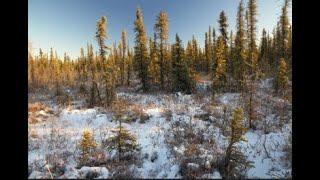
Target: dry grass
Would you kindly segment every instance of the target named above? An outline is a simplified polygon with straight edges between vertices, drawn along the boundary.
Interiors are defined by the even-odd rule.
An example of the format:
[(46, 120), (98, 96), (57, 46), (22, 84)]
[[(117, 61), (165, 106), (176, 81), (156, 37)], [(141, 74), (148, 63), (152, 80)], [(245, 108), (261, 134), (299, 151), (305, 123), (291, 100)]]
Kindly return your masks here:
[(52, 109), (45, 105), (45, 104), (37, 102), (38, 103), (29, 103), (28, 106), (28, 123), (34, 124), (35, 123), (42, 122), (40, 121), (46, 120), (54, 113)]
[(44, 110), (44, 111), (48, 109), (46, 105), (42, 103), (38, 102), (34, 103), (29, 103), (28, 106), (28, 111), (29, 113), (33, 113), (39, 111)]
[(131, 118), (134, 119), (140, 119), (139, 123), (140, 122), (141, 123), (145, 123), (150, 118), (148, 114), (143, 111), (143, 107), (140, 105), (135, 104), (131, 106), (127, 109), (130, 109)]
[(34, 138), (38, 138), (39, 136), (36, 130), (31, 130), (30, 135), (30, 137)]

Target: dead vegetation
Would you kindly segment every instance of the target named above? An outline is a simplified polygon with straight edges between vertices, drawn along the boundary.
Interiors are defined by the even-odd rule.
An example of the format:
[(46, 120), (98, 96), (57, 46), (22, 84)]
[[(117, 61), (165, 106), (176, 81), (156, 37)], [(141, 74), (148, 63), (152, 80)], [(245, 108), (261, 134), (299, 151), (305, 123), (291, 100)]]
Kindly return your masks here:
[(54, 111), (46, 105), (42, 103), (36, 102), (38, 103), (29, 103), (28, 106), (28, 122), (33, 124), (36, 123), (41, 122), (46, 120), (54, 115)]
[(217, 157), (221, 157), (222, 155), (215, 143), (214, 139), (208, 135), (211, 133), (206, 129), (202, 129), (194, 128), (189, 124), (188, 120), (186, 121), (182, 118), (178, 121), (171, 122), (171, 126), (169, 130), (171, 133), (166, 135), (166, 142), (171, 150), (172, 155), (175, 160), (179, 163), (180, 168), (179, 172), (183, 178), (198, 178), (203, 176), (206, 174), (211, 172), (219, 166)]

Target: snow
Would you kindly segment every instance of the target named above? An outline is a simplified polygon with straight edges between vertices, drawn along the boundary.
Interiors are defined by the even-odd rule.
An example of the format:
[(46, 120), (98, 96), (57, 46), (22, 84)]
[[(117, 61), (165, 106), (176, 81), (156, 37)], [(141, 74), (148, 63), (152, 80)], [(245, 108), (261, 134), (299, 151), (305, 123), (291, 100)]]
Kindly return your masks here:
[(185, 147), (183, 145), (181, 146), (178, 148), (179, 147), (174, 147), (174, 150), (180, 154), (183, 155), (185, 150)]
[[(154, 152), (158, 152), (158, 157), (153, 163), (148, 159), (144, 159), (143, 167), (139, 169), (143, 178), (152, 178), (148, 172), (156, 173), (156, 178), (164, 178), (168, 173), (175, 174), (177, 172), (171, 172), (172, 170), (176, 171), (176, 168), (171, 169), (172, 165), (168, 160), (169, 158), (169, 151), (164, 141), (164, 135), (165, 131), (168, 127), (164, 118), (159, 114), (162, 112), (160, 108), (152, 108), (145, 111), (151, 118), (148, 123), (142, 125), (137, 123), (133, 124), (132, 131), (138, 136), (137, 140), (142, 148), (142, 154), (149, 154), (149, 158)], [(139, 126), (138, 128), (134, 128), (135, 126)]]
[(108, 178), (109, 176), (109, 172), (107, 168), (103, 167), (91, 167), (83, 166), (80, 170), (79, 172), (85, 174), (89, 173), (90, 172), (96, 172), (100, 175), (96, 178), (99, 179), (104, 178)]
[[(284, 173), (288, 170), (284, 168), (281, 170), (281, 156), (283, 156), (282, 147), (285, 144), (284, 139), (289, 135), (288, 132), (268, 133), (270, 134), (262, 135), (256, 132), (248, 131), (245, 135), (247, 142), (241, 142), (240, 146), (243, 152), (248, 156), (248, 160), (253, 161), (254, 168), (249, 169), (248, 174), (248, 178), (274, 178), (272, 175), (272, 170), (275, 169), (280, 172), (276, 173)], [(265, 146), (271, 158), (268, 158), (263, 146), (264, 137), (265, 139)]]
[[(177, 168), (172, 168), (173, 164), (168, 161), (169, 151), (164, 142), (164, 138), (165, 128), (169, 127), (166, 123), (164, 118), (161, 116), (162, 108), (152, 108), (144, 110), (151, 118), (148, 123), (142, 124), (136, 122), (131, 124), (123, 123), (123, 125), (137, 137), (137, 141), (142, 148), (142, 154), (148, 153), (150, 157), (153, 152), (158, 152), (158, 159), (151, 163), (150, 158), (144, 160), (143, 167), (139, 169), (142, 177), (152, 177), (148, 172), (158, 172), (157, 177), (161, 178), (166, 176), (169, 174), (177, 174)], [(104, 114), (97, 114), (96, 109), (76, 110), (68, 110), (66, 109), (61, 112), (59, 119), (60, 123), (56, 123), (56, 126), (70, 137), (74, 137), (69, 140), (73, 141), (73, 145), (75, 145), (76, 141), (80, 139), (82, 131), (87, 128), (92, 129), (96, 140), (100, 138), (98, 131), (101, 129), (107, 130), (108, 129), (114, 128), (118, 125), (117, 122), (111, 122), (109, 118)], [(31, 151), (29, 154), (29, 164), (32, 162), (45, 157), (38, 156), (38, 152), (41, 154), (45, 152)], [(46, 127), (42, 126), (37, 128), (38, 133), (42, 135), (50, 133), (50, 127)], [(70, 176), (74, 177), (78, 173), (69, 173)], [(105, 132), (107, 137), (111, 135), (109, 132)]]
[[(213, 114), (209, 117), (213, 122), (204, 121), (199, 118), (194, 118), (194, 116), (204, 113), (203, 106), (207, 106), (210, 101), (210, 96), (206, 96), (200, 101), (195, 100), (195, 96), (181, 93), (171, 94), (144, 94), (125, 92), (118, 92), (118, 96), (141, 107), (151, 118), (144, 123), (137, 122), (126, 123), (122, 123), (124, 127), (130, 131), (137, 139), (137, 142), (141, 148), (141, 156), (148, 154), (148, 158), (142, 159), (142, 166), (135, 166), (137, 174), (135, 174), (137, 178), (181, 178), (179, 162), (173, 158), (171, 152), (179, 153), (183, 157), (186, 147), (182, 144), (173, 147), (172, 152), (166, 143), (166, 134), (170, 134), (170, 124), (177, 121), (188, 123), (191, 117), (192, 128), (196, 130), (205, 130), (204, 138), (208, 139), (213, 138), (216, 148), (217, 154), (223, 155), (228, 143), (228, 137), (224, 136), (221, 128), (216, 125), (223, 122), (223, 119)], [(69, 151), (74, 154), (78, 142), (84, 129), (88, 129), (92, 130), (95, 140), (100, 144), (102, 140), (113, 135), (110, 130), (118, 126), (118, 122), (112, 120), (110, 112), (101, 113), (97, 108), (85, 109), (75, 109), (71, 107), (63, 109), (57, 116), (52, 117), (50, 116), (48, 120), (33, 124), (29, 124), (29, 133), (34, 132), (37, 137), (31, 137), (29, 143), (33, 148), (29, 149), (28, 156), (28, 164), (34, 168), (29, 178), (35, 178), (46, 177), (45, 173), (35, 168), (34, 162), (45, 164), (45, 157), (47, 153), (62, 151)], [(291, 137), (291, 127), (292, 120), (291, 120), (281, 128), (265, 134), (260, 130), (249, 131), (244, 135), (248, 142), (242, 142), (237, 145), (253, 164), (255, 166), (247, 171), (248, 178), (267, 178), (284, 177), (284, 173), (291, 172), (291, 169), (286, 168), (281, 160), (284, 154), (283, 148), (288, 137)], [(76, 169), (76, 162), (74, 156), (70, 156), (66, 165), (66, 171), (63, 176), (69, 178), (80, 178), (89, 171), (97, 171), (99, 174), (98, 178), (108, 178), (112, 172), (105, 167), (83, 167)], [(240, 93), (224, 93), (217, 95), (218, 104), (211, 108), (221, 114), (225, 105), (231, 110), (240, 105)], [(49, 149), (51, 130), (56, 128), (55, 136), (60, 137), (56, 143), (64, 149)], [(259, 83), (262, 96), (272, 87), (272, 79), (267, 79)], [(206, 147), (200, 147), (201, 152), (200, 156), (206, 159), (206, 161), (213, 161), (214, 157)], [(201, 176), (205, 178), (219, 179), (221, 176), (218, 170), (214, 169), (213, 171)], [(172, 119), (169, 123), (163, 114), (168, 109), (172, 111)], [(275, 114), (269, 114), (265, 118), (270, 122), (275, 121)], [(151, 162), (151, 156), (156, 152), (158, 155), (154, 162)], [(44, 110), (36, 112), (44, 116), (49, 116)], [(60, 109), (52, 103), (52, 110), (56, 112)], [(178, 126), (176, 129), (182, 132), (188, 130)], [(275, 101), (280, 98), (274, 97)], [(268, 153), (264, 152), (266, 147)]]
[(211, 178), (214, 179), (221, 179), (222, 178), (219, 172), (215, 171), (215, 173), (214, 171)]
[(43, 173), (38, 171), (34, 171), (29, 175), (29, 179), (43, 178)]
[(238, 102), (240, 97), (240, 93), (225, 93), (221, 95), (220, 95), (218, 99), (219, 99), (219, 100), (223, 105), (227, 105), (233, 108), (237, 107), (238, 106), (239, 106)]

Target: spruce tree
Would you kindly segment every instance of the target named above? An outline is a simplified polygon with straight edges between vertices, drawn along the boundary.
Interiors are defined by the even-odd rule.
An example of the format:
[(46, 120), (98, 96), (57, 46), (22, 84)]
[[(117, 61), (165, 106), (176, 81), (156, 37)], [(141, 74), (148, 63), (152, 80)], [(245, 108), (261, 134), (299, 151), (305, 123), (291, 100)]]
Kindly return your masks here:
[(121, 76), (121, 85), (125, 84), (124, 83), (125, 75), (125, 63), (127, 47), (126, 31), (124, 30), (123, 29), (121, 36), (121, 46), (122, 44), (121, 48), (122, 46), (121, 53), (121, 64), (120, 68)]
[(288, 57), (288, 48), (289, 30), (289, 23), (288, 16), (289, 0), (285, 0), (284, 6), (283, 6), (281, 10), (280, 23), (280, 29), (281, 35), (280, 42), (280, 57), (283, 58), (287, 59)]
[(49, 64), (49, 68), (50, 66), (49, 73), (49, 84), (50, 82), (49, 86), (52, 84), (56, 84), (56, 77), (54, 77), (55, 72), (54, 59), (53, 49), (51, 46), (50, 50), (50, 54), (49, 57), (50, 55)]
[(79, 72), (78, 70), (79, 74), (80, 88), (80, 92), (85, 93), (86, 93), (85, 83), (86, 81), (86, 62), (85, 58), (86, 59), (84, 55), (84, 50), (81, 46), (80, 51), (80, 58), (78, 62), (79, 64)]
[(292, 64), (291, 60), (292, 62), (292, 26), (290, 26), (289, 31), (288, 47), (290, 49), (288, 51), (289, 65), (291, 67), (290, 65)]
[[(226, 61), (227, 67), (226, 66), (228, 73), (229, 71), (231, 62), (229, 57), (228, 54), (229, 49), (228, 46), (229, 39), (228, 34), (227, 28), (228, 28), (227, 18), (224, 11), (221, 11), (218, 22), (219, 23), (220, 37), (222, 38), (224, 45), (224, 57)], [(218, 63), (217, 61), (216, 63)]]
[(227, 47), (228, 38), (228, 34), (227, 30), (228, 26), (227, 22), (227, 18), (224, 11), (221, 11), (218, 22), (219, 22), (220, 32), (221, 35), (223, 39), (224, 46)]
[(231, 134), (229, 139), (229, 143), (226, 152), (224, 168), (223, 174), (223, 178), (230, 179), (243, 178), (244, 172), (248, 168), (253, 167), (252, 162), (248, 161), (246, 156), (236, 147), (236, 143), (243, 141), (246, 141), (243, 136), (245, 134), (246, 130), (244, 126), (243, 113), (243, 112), (242, 108), (236, 108), (234, 111), (232, 120), (230, 126), (231, 130)]
[(149, 60), (147, 46), (147, 38), (143, 21), (142, 13), (140, 8), (137, 8), (136, 15), (136, 19), (134, 23), (135, 38), (134, 57), (134, 65), (135, 69), (138, 73), (138, 77), (140, 78), (142, 85), (142, 90), (146, 92), (149, 88), (148, 75), (148, 70)]
[(224, 41), (222, 36), (219, 36), (217, 43), (216, 50), (216, 68), (214, 72), (212, 87), (212, 99), (214, 100), (216, 92), (217, 92), (221, 91), (224, 87), (226, 83), (226, 65), (225, 48)]
[[(292, 66), (292, 27), (291, 25), (289, 29), (288, 46), (288, 53), (287, 51), (288, 55), (287, 53), (288, 63), (289, 71), (292, 72), (291, 70)], [(291, 80), (291, 75), (289, 76), (290, 78)]]
[(281, 58), (277, 76), (275, 82), (275, 88), (276, 92), (281, 94), (283, 97), (285, 94), (285, 92), (287, 88), (289, 80), (288, 77), (287, 66), (287, 64), (284, 59), (285, 58)]
[(107, 106), (110, 106), (112, 102), (115, 98), (115, 79), (112, 64), (113, 63), (109, 61), (107, 65), (106, 53), (106, 49), (110, 49), (105, 44), (105, 39), (108, 38), (107, 34), (106, 17), (103, 16), (98, 20), (97, 25), (97, 29), (96, 36), (99, 47), (99, 56), (102, 62), (103, 70), (104, 70), (103, 75), (105, 82), (105, 102)]
[(208, 37), (209, 51), (210, 57), (209, 55), (209, 60), (207, 66), (207, 72), (210, 73), (212, 69), (211, 68), (213, 62), (214, 54), (213, 56), (214, 50), (212, 38), (212, 33), (211, 26), (209, 26)]
[(52, 65), (53, 65), (54, 58), (53, 49), (51, 46), (50, 51), (50, 57), (49, 64)]
[(182, 42), (177, 33), (176, 35), (176, 42), (174, 46), (172, 54), (172, 73), (173, 85), (172, 89), (176, 92), (179, 91), (187, 93), (191, 93), (194, 85), (193, 81), (190, 77), (188, 70), (187, 63), (186, 65), (184, 50), (182, 46)]
[(55, 90), (55, 95), (57, 96), (61, 95), (60, 83), (61, 77), (60, 78), (61, 72), (61, 70), (59, 62), (54, 56), (53, 54), (53, 50), (51, 47), (50, 54), (50, 65), (51, 79), (52, 77), (51, 81), (54, 86)]
[(168, 21), (167, 13), (162, 11), (161, 11), (157, 17), (157, 21), (154, 27), (154, 29), (160, 41), (159, 46), (159, 55), (160, 73), (160, 82), (161, 88), (163, 88), (165, 84), (164, 84), (166, 73), (169, 70), (165, 70), (165, 51), (167, 47), (168, 32), (169, 28)]
[(88, 60), (89, 65), (91, 74), (91, 81), (90, 96), (89, 105), (90, 107), (94, 107), (96, 104), (100, 104), (101, 103), (101, 99), (98, 87), (96, 80), (96, 66), (94, 62), (94, 57), (92, 44), (91, 43), (89, 47), (89, 45), (87, 46)]
[(28, 89), (30, 90), (34, 88), (36, 88), (36, 80), (35, 76), (36, 72), (35, 73), (36, 68), (35, 65), (36, 63), (30, 51), (28, 53)]
[(257, 66), (257, 55), (256, 36), (256, 29), (257, 29), (256, 25), (257, 19), (256, 20), (257, 11), (257, 7), (256, 0), (249, 0), (248, 3), (248, 22), (249, 24), (248, 28), (249, 34), (248, 33), (249, 46), (249, 52), (248, 59), (250, 75), (256, 76)]
[(243, 0), (241, 0), (239, 3), (237, 15), (237, 30), (235, 40), (235, 80), (239, 83), (237, 83), (240, 87), (242, 90), (242, 86), (241, 81), (243, 80), (244, 66), (244, 62), (246, 58), (245, 45), (245, 24), (244, 9)]
[(256, 102), (255, 95), (256, 91), (257, 79), (257, 66), (258, 52), (256, 44), (256, 22), (257, 22), (256, 18), (257, 10), (256, 0), (249, 0), (248, 3), (248, 9), (246, 15), (248, 27), (248, 54), (247, 61), (245, 61), (245, 65), (246, 64), (248, 69), (249, 69), (248, 73), (244, 78), (244, 82), (246, 90), (245, 93), (247, 101), (248, 113), (249, 118), (248, 119), (250, 128), (253, 128), (253, 122), (256, 118), (256, 108), (255, 110)]
[(186, 50), (185, 55), (186, 53), (186, 59), (188, 66), (189, 67), (191, 68), (189, 69), (193, 69), (192, 64), (193, 66), (193, 56), (192, 58), (193, 54), (192, 43), (193, 42), (189, 41), (188, 40)]
[(160, 68), (159, 63), (160, 65), (158, 58), (158, 52), (156, 40), (156, 34), (154, 34), (154, 36), (153, 41), (150, 37), (149, 44), (150, 61), (149, 70), (150, 80), (152, 84), (156, 85), (160, 83)]
[[(117, 128), (116, 129), (112, 129), (111, 132), (115, 134), (115, 135), (108, 138), (102, 142), (103, 145), (109, 149), (107, 150), (112, 150), (114, 149), (118, 151), (118, 160), (121, 161), (125, 159), (123, 158), (127, 158), (124, 160), (127, 160), (129, 154), (133, 153), (134, 151), (138, 150), (138, 145), (136, 141), (136, 137), (132, 135), (129, 131), (122, 126), (122, 121), (126, 121), (127, 119), (126, 120), (127, 117), (123, 115), (125, 107), (121, 104), (120, 103), (122, 102), (115, 102), (115, 112), (113, 117), (112, 117), (114, 120), (119, 122), (119, 124)], [(130, 155), (129, 158), (131, 157)]]
[(133, 57), (133, 55), (130, 49), (128, 47), (127, 54), (128, 58), (127, 59), (126, 66), (127, 72), (126, 70), (127, 74), (126, 72), (127, 79), (126, 77), (127, 81), (127, 86), (130, 86), (130, 82), (132, 74), (133, 66), (132, 68), (133, 64), (133, 61), (132, 63)]
[(210, 43), (209, 39), (208, 34), (209, 33), (205, 32), (205, 71), (208, 71), (208, 68), (211, 57), (210, 46), (209, 41)]
[(228, 88), (230, 91), (232, 87), (233, 88), (231, 79), (234, 79), (235, 77), (235, 70), (237, 63), (236, 65), (235, 53), (235, 49), (234, 40), (233, 31), (230, 31), (229, 43), (230, 45), (228, 55), (227, 71), (228, 79)]
[(197, 41), (194, 36), (193, 34), (192, 39), (192, 60), (193, 58), (192, 63), (192, 67), (194, 71), (198, 71), (200, 70), (199, 55), (198, 45)]
[(212, 61), (210, 66), (211, 70), (212, 77), (213, 79), (214, 72), (216, 68), (216, 60), (215, 62), (216, 58), (216, 50), (215, 52), (216, 48), (216, 37), (215, 30), (213, 27), (212, 32)]
[[(283, 59), (285, 58), (281, 58), (277, 76), (275, 82), (275, 87), (276, 93), (280, 95), (283, 100), (287, 100), (287, 90), (289, 81), (287, 69), (287, 65), (285, 60)], [(279, 110), (280, 116), (280, 126), (282, 126), (284, 124), (285, 120), (285, 109), (286, 105), (285, 101), (283, 101), (280, 106)]]
[(216, 44), (216, 35), (215, 28), (212, 28), (212, 48), (213, 55), (214, 57), (214, 53)]
[(268, 58), (267, 55), (269, 46), (268, 48), (268, 42), (267, 35), (265, 29), (263, 29), (262, 34), (260, 45), (260, 51), (258, 61), (261, 68), (265, 70), (265, 72), (268, 72), (269, 70), (269, 66), (267, 58)]
[[(194, 56), (193, 49), (192, 41), (188, 41), (185, 54), (185, 59), (191, 79), (194, 79), (196, 73), (195, 70), (194, 59), (193, 54)], [(175, 48), (172, 48), (171, 52), (173, 52), (173, 49)]]
[(114, 44), (113, 51), (111, 55), (110, 54), (109, 59), (113, 61), (114, 66), (113, 67), (114, 74), (116, 82), (116, 86), (117, 88), (120, 84), (121, 86), (121, 75), (122, 59), (122, 42), (120, 41), (118, 45), (117, 45), (116, 41)]
[(79, 165), (82, 166), (88, 164), (89, 158), (92, 157), (95, 150), (97, 146), (97, 145), (96, 141), (95, 141), (91, 131), (87, 129), (86, 128), (83, 132), (81, 140), (79, 146), (81, 153), (81, 155), (79, 159)]

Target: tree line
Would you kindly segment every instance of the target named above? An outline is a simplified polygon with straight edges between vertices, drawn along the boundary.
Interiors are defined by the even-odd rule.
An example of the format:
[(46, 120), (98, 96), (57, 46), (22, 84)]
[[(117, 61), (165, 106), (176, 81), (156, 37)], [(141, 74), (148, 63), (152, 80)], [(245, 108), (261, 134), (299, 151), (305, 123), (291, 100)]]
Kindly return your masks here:
[(209, 26), (205, 36), (204, 46), (202, 49), (194, 36), (187, 42), (187, 46), (183, 48), (183, 43), (178, 34), (176, 34), (175, 42), (171, 45), (168, 41), (169, 24), (167, 12), (162, 11), (157, 15), (154, 27), (154, 33), (148, 37), (144, 24), (142, 10), (138, 7), (136, 11), (134, 25), (135, 39), (133, 47), (129, 46), (126, 30), (122, 30), (120, 40), (109, 46), (105, 45), (109, 41), (107, 17), (102, 17), (97, 21), (95, 37), (99, 48), (95, 52), (91, 43), (86, 48), (80, 47), (80, 56), (73, 60), (65, 53), (63, 58), (57, 56), (52, 47), (47, 54), (41, 48), (37, 54), (29, 52), (28, 65), (28, 83), (30, 91), (38, 89), (54, 89), (58, 96), (63, 88), (69, 87), (78, 89), (88, 96), (90, 106), (105, 105), (110, 106), (115, 98), (115, 91), (117, 87), (124, 86), (131, 87), (136, 85), (136, 81), (139, 80), (138, 89), (144, 92), (162, 89), (177, 92), (194, 93), (196, 84), (201, 74), (211, 75), (212, 85), (212, 99), (218, 93), (227, 91), (242, 92), (248, 95), (249, 108), (254, 106), (254, 92), (256, 81), (263, 77), (275, 77), (275, 91), (279, 92), (287, 86), (290, 76), (292, 60), (292, 29), (288, 19), (289, 0), (285, 0), (278, 22), (272, 32), (268, 32), (263, 28), (261, 39), (257, 45), (257, 5), (255, 0), (248, 0), (247, 5), (241, 0), (237, 8), (236, 27), (236, 32), (229, 31), (228, 18), (224, 11), (220, 13), (218, 21), (219, 25), (218, 34), (213, 27)]

